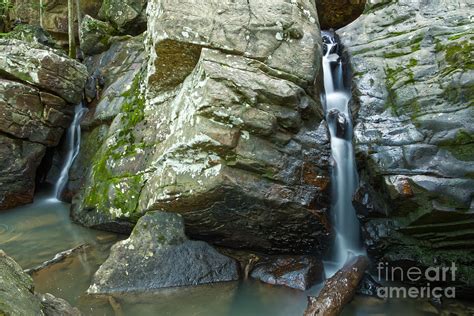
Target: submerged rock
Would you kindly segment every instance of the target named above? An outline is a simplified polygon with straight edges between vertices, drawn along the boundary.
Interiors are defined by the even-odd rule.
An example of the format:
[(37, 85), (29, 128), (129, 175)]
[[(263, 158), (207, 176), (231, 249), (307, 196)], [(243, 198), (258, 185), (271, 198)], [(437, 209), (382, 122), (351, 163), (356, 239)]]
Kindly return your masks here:
[(1, 249), (0, 252), (0, 315), (37, 315), (56, 316), (63, 315), (80, 316), (80, 311), (72, 307), (69, 303), (62, 299), (57, 298), (50, 294), (40, 294), (34, 293), (34, 287), (32, 278), (24, 272), (20, 266), (11, 258), (6, 255)]
[(453, 1), (386, 1), (370, 4), (366, 13), (350, 25), (338, 31), (354, 69), (353, 83), (356, 101), (360, 107), (355, 123), (355, 144), (362, 169), (360, 173), (364, 179), (364, 185), (355, 198), (359, 214), (366, 214), (363, 219), (366, 245), (370, 254), (379, 260), (389, 262), (393, 265), (428, 267), (433, 266), (450, 266), (453, 260), (459, 268), (456, 283), (460, 285), (457, 295), (462, 296), (466, 289), (474, 287), (474, 253), (470, 250), (474, 244), (474, 179), (473, 145), (474, 135), (474, 112), (473, 101), (474, 71), (472, 65), (472, 33), (467, 30), (473, 29), (474, 23), (468, 12), (474, 9), (472, 1), (457, 0)]
[(324, 268), (321, 260), (310, 256), (290, 256), (284, 257), (268, 258), (258, 262), (255, 266), (251, 273), (251, 277), (260, 281), (274, 285), (280, 285), (301, 290), (306, 290), (324, 279)]
[(116, 244), (112, 248), (110, 256), (94, 275), (93, 283), (88, 290), (88, 294), (102, 294), (118, 292), (145, 292), (164, 288), (195, 285), (238, 280), (239, 276), (238, 266), (236, 261), (219, 253), (205, 242), (188, 240), (184, 233), (184, 224), (180, 215), (160, 212), (149, 212), (139, 220), (129, 238)]
[[(106, 87), (95, 110), (91, 111), (94, 123), (111, 125), (83, 175), (84, 186), (74, 201), (72, 216), (75, 220), (87, 226), (122, 231), (124, 222), (133, 225), (139, 217), (149, 211), (160, 210), (182, 214), (190, 237), (226, 247), (258, 250), (271, 253), (323, 253), (329, 241), (331, 231), (327, 217), (329, 144), (322, 119), (322, 109), (313, 84), (321, 70), (321, 39), (317, 27), (314, 3), (304, 0), (291, 2), (279, 0), (251, 2), (200, 1), (196, 2), (151, 1), (148, 10), (150, 18), (146, 41), (147, 63), (120, 95)], [(261, 27), (262, 20), (272, 27)]]

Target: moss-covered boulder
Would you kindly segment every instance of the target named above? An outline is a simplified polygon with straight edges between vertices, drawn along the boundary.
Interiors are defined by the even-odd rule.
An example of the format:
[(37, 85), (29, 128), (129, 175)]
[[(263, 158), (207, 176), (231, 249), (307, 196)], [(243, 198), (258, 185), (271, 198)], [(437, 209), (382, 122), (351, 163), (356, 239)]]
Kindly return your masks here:
[(118, 31), (119, 33), (124, 34), (136, 35), (140, 34), (146, 30), (146, 21), (147, 23), (146, 14), (147, 0), (104, 0), (99, 12), (99, 16), (102, 20), (110, 22)]
[(80, 43), (82, 51), (87, 55), (92, 55), (99, 54), (107, 50), (111, 46), (110, 38), (114, 35), (115, 31), (113, 27), (109, 23), (98, 20), (86, 15), (82, 21), (80, 32)]
[(454, 261), (459, 269), (457, 284), (474, 289), (474, 252), (470, 251), (474, 246), (474, 154), (473, 150), (474, 132), (474, 109), (473, 105), (474, 69), (472, 58), (473, 21), (468, 12), (474, 8), (471, 1), (457, 0), (448, 2), (424, 1), (379, 1), (370, 5), (365, 13), (354, 23), (338, 31), (354, 70), (353, 86), (359, 109), (355, 124), (355, 143), (361, 163), (361, 174), (366, 183), (356, 195), (356, 203), (361, 214), (365, 214), (364, 227), (368, 251), (378, 259), (389, 261), (396, 265), (408, 263), (421, 266), (444, 265), (449, 266)]
[(331, 238), (331, 229), (327, 217), (329, 181), (329, 143), (318, 94), (313, 85), (321, 70), (321, 46), (314, 3), (307, 1), (270, 1), (248, 2), (192, 1), (180, 3), (156, 0), (149, 3), (149, 21), (146, 42), (147, 64), (127, 86), (129, 90), (122, 93), (123, 100), (106, 107), (108, 100), (101, 97), (93, 118), (112, 121), (106, 137), (94, 156), (80, 193), (75, 200), (72, 214), (75, 220), (88, 226), (119, 231), (126, 230), (147, 212), (157, 210), (179, 213), (184, 217), (188, 235), (222, 246), (259, 250), (264, 252), (307, 253), (324, 253)]
[(31, 43), (38, 43), (55, 49), (59, 48), (55, 41), (47, 31), (38, 26), (31, 25), (27, 24), (19, 24), (10, 32), (0, 36), (1, 38), (10, 39), (14, 39), (24, 41)]

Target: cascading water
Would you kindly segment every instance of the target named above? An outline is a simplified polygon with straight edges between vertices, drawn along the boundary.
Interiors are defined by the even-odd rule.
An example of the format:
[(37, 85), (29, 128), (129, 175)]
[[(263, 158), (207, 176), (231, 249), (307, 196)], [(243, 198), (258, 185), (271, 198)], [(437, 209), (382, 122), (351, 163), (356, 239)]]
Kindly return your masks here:
[(87, 108), (83, 107), (82, 103), (75, 106), (75, 112), (73, 121), (70, 126), (67, 133), (66, 140), (67, 153), (66, 158), (61, 169), (60, 175), (55, 185), (54, 190), (54, 197), (58, 199), (63, 191), (67, 183), (69, 171), (73, 163), (79, 152), (80, 146), (80, 136), (81, 130), (80, 123), (82, 118), (87, 111)]
[(344, 72), (341, 57), (338, 53), (340, 49), (335, 34), (323, 31), (324, 54), (323, 63), (325, 98), (325, 113), (330, 132), (332, 157), (332, 203), (331, 207), (336, 237), (332, 255), (326, 269), (328, 277), (342, 267), (350, 253), (361, 253), (359, 223), (352, 202), (352, 198), (357, 188), (358, 178), (352, 142), (352, 124), (349, 106), (350, 92), (344, 86)]

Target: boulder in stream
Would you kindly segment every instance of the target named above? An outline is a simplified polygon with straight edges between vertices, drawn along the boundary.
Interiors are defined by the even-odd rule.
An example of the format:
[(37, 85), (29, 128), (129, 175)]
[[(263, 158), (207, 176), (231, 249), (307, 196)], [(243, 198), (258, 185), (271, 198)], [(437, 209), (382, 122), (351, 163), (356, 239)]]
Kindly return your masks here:
[(150, 212), (141, 217), (128, 239), (119, 242), (112, 247), (110, 256), (94, 275), (93, 283), (88, 290), (88, 294), (102, 294), (128, 292), (146, 292), (164, 288), (186, 286), (238, 280), (239, 276), (238, 265), (236, 261), (221, 254), (205, 242), (188, 240), (184, 232), (184, 224), (181, 216), (177, 214), (160, 212)]
[(306, 290), (324, 279), (324, 268), (321, 260), (310, 256), (289, 256), (285, 257), (267, 258), (256, 264), (251, 274), (252, 278), (257, 279), (263, 282), (275, 285), (280, 285), (301, 290)]
[(50, 294), (39, 294), (34, 292), (33, 280), (28, 274), (24, 273), (22, 268), (10, 257), (0, 250), (0, 315), (30, 315), (63, 316), (80, 316), (79, 310), (72, 307), (69, 303), (62, 299), (57, 298)]

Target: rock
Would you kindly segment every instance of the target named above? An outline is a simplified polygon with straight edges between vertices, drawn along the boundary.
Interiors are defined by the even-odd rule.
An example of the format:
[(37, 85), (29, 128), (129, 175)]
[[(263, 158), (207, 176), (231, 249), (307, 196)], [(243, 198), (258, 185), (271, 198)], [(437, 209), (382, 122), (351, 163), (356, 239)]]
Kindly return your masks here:
[(3, 38), (20, 40), (25, 41), (31, 43), (38, 43), (49, 47), (55, 49), (59, 48), (55, 41), (48, 32), (41, 28), (42, 27), (26, 24), (19, 24), (10, 32), (6, 34)]
[(74, 60), (70, 59), (65, 56), (59, 55), (54, 51), (44, 46), (40, 47), (30, 45), (25, 42), (16, 40), (0, 40), (0, 73), (2, 73), (2, 77), (7, 76), (23, 82), (37, 86), (39, 88), (55, 94), (70, 103), (77, 104), (82, 98), (82, 92), (87, 76), (86, 68), (82, 65)]
[(0, 133), (0, 210), (4, 210), (32, 202), (35, 189), (35, 178), (36, 168), (40, 163), (45, 151), (45, 146), (40, 144), (23, 140), (15, 139)]
[[(128, 92), (144, 61), (144, 52), (143, 37), (140, 36), (112, 43), (110, 49), (103, 53), (93, 56), (87, 57), (84, 62), (88, 69), (89, 75), (86, 86), (86, 99), (89, 103), (89, 111), (82, 123), (82, 136), (80, 152), (70, 170), (69, 181), (65, 191), (66, 195), (72, 196), (76, 194), (83, 185), (87, 177), (91, 162), (107, 137), (110, 123), (115, 116), (119, 114), (123, 105), (129, 102)], [(59, 167), (47, 177), (49, 182), (54, 183), (59, 175)], [(55, 156), (58, 167), (65, 154), (61, 152), (62, 155)]]
[(57, 298), (51, 294), (47, 293), (45, 294), (37, 294), (37, 296), (40, 300), (43, 308), (43, 313), (47, 316), (79, 316), (81, 315), (80, 311), (76, 308), (71, 306), (65, 299)]
[(0, 314), (5, 315), (42, 315), (42, 306), (40, 301), (34, 294), (34, 287), (32, 278), (24, 273), (21, 267), (11, 258), (7, 256), (4, 252), (0, 250)]
[(285, 1), (281, 0), (239, 0), (232, 2), (214, 0), (182, 1), (178, 4), (172, 0), (150, 0), (148, 6), (149, 17), (148, 34), (153, 53), (150, 61), (149, 80), (155, 89), (166, 89), (178, 85), (190, 74), (199, 59), (200, 51), (203, 46), (236, 55), (243, 55), (263, 62), (262, 68), (271, 67), (265, 71), (276, 73), (278, 77), (282, 77), (299, 82), (305, 88), (312, 85), (321, 68), (321, 37), (318, 29), (316, 8), (312, 0)]
[(87, 55), (92, 55), (99, 54), (105, 51), (109, 48), (111, 44), (110, 39), (114, 34), (115, 30), (111, 25), (106, 22), (100, 21), (91, 17), (87, 14), (82, 21), (80, 32), (80, 43), (82, 51)]
[(99, 13), (99, 17), (103, 20), (110, 22), (121, 34), (137, 35), (143, 33), (146, 29), (146, 14), (147, 0), (103, 0)]
[(21, 139), (28, 139), (29, 141), (36, 142), (49, 146), (55, 146), (58, 144), (63, 132), (68, 126), (71, 120), (72, 112), (72, 107), (66, 104), (64, 100), (56, 96), (46, 92), (42, 92), (38, 89), (18, 82), (0, 79), (0, 131)]
[(362, 295), (380, 298), (378, 296), (377, 289), (382, 286), (370, 275), (370, 274), (366, 272), (363, 277), (358, 286), (358, 288), (356, 294), (361, 295)]
[[(45, 30), (49, 32), (58, 43), (62, 46), (68, 46), (68, 13), (67, 6), (68, 0), (43, 0), (44, 9), (43, 10), (43, 26)], [(31, 25), (39, 25), (39, 9), (36, 5), (32, 5), (31, 0), (15, 0), (15, 9), (12, 18)], [(89, 15), (96, 18), (102, 2), (97, 0), (80, 0), (81, 12), (85, 15)], [(73, 29), (78, 29), (76, 24)]]
[(347, 129), (348, 123), (346, 118), (344, 114), (340, 113), (337, 109), (333, 109), (329, 111), (327, 119), (328, 119), (328, 125), (335, 129), (334, 130), (336, 137), (341, 138), (345, 138), (346, 136)]
[(2, 167), (0, 174), (0, 209), (6, 209), (31, 202), (33, 198), (37, 168), (41, 164), (40, 179), (44, 179), (44, 174), (47, 170), (48, 162), (41, 163), (47, 147), (57, 146), (65, 129), (69, 126), (72, 118), (73, 107), (67, 102), (79, 102), (82, 97), (82, 92), (86, 78), (85, 67), (77, 62), (54, 50), (35, 41), (27, 42), (14, 39), (0, 39), (0, 142), (2, 146), (0, 150), (0, 155)]
[[(313, 21), (314, 5), (302, 0), (293, 4), (281, 0), (251, 3), (253, 13), (275, 27), (261, 29), (256, 19), (250, 22), (248, 48), (245, 39), (247, 19), (242, 20), (239, 13), (249, 14), (246, 0), (233, 4), (214, 1), (199, 1), (198, 20), (190, 20), (186, 14), (196, 7), (191, 3), (172, 3), (155, 1), (149, 4), (150, 19), (146, 51), (148, 64), (139, 71), (135, 72), (127, 91), (116, 93), (108, 81), (107, 72), (94, 74), (99, 87), (99, 103), (83, 125), (111, 124), (91, 163), (77, 162), (90, 167), (84, 174), (84, 185), (73, 202), (72, 217), (86, 226), (122, 232), (148, 211), (159, 210), (182, 214), (190, 237), (226, 247), (274, 253), (313, 254), (323, 253), (332, 237), (326, 211), (329, 205), (329, 145), (326, 125), (322, 124), (322, 108), (313, 84), (320, 69), (321, 48), (319, 31)], [(302, 37), (277, 39), (277, 34), (290, 24), (301, 30)], [(214, 21), (228, 36), (207, 29)], [(112, 51), (96, 59), (114, 56)], [(93, 104), (93, 89), (87, 90)], [(196, 34), (204, 34), (201, 42), (197, 40)], [(287, 54), (295, 57), (289, 64)]]
[(369, 4), (365, 13), (354, 22), (338, 31), (354, 71), (353, 86), (356, 104), (360, 107), (355, 120), (355, 144), (365, 188), (355, 197), (359, 214), (368, 214), (363, 217), (366, 247), (372, 256), (395, 266), (408, 263), (418, 267), (449, 266), (454, 261), (459, 269), (456, 295), (468, 297), (474, 286), (474, 254), (465, 251), (474, 244), (474, 202), (473, 162), (474, 116), (473, 98), (474, 72), (470, 55), (472, 45), (469, 31), (474, 23), (467, 12), (474, 7), (470, 1), (457, 0), (448, 2), (418, 1), (398, 2), (386, 1)]
[(292, 288), (302, 290), (306, 290), (324, 279), (324, 268), (321, 260), (314, 257), (306, 256), (293, 256), (287, 257), (268, 258), (265, 260), (258, 262), (251, 273), (251, 277), (260, 281), (274, 285), (281, 285)]
[(238, 280), (238, 262), (219, 253), (209, 245), (201, 241), (192, 241), (187, 239), (184, 233), (184, 224), (180, 215), (160, 212), (149, 212), (139, 220), (129, 238), (116, 244), (112, 248), (110, 256), (94, 275), (93, 283), (88, 290), (88, 294), (102, 294), (118, 292), (146, 292), (163, 288), (195, 285)]
[(57, 298), (50, 294), (42, 294), (34, 293), (34, 287), (32, 278), (24, 272), (20, 266), (11, 258), (6, 255), (1, 249), (0, 252), (0, 315), (35, 315), (56, 316), (63, 315), (80, 316), (81, 314), (77, 308), (73, 308), (69, 303), (62, 299)]
[(366, 4), (367, 0), (316, 0), (316, 5), (318, 13), (319, 21), (321, 29), (326, 30), (331, 29), (337, 29), (347, 25), (357, 19), (364, 11)]

